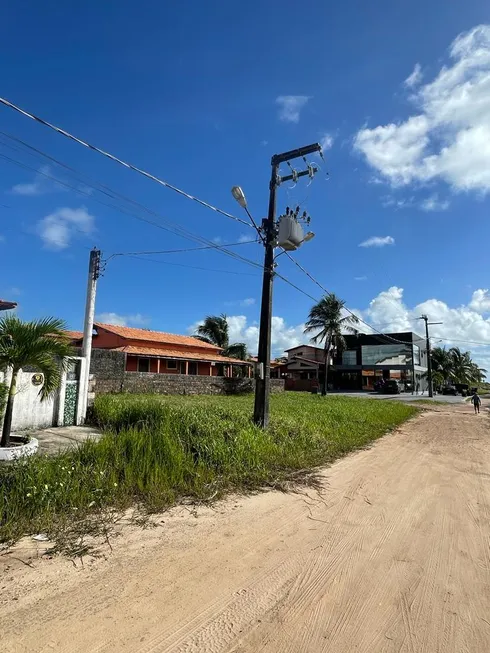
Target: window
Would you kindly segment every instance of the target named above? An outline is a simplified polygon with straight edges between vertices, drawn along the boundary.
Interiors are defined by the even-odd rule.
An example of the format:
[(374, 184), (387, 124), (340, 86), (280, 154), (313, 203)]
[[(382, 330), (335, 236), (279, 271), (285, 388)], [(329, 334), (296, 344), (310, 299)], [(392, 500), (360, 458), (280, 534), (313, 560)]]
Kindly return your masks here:
[(198, 366), (197, 362), (189, 362), (189, 372), (188, 370), (189, 375), (197, 375), (198, 373)]
[(148, 373), (150, 370), (150, 359), (148, 358), (138, 358), (138, 372), (143, 372)]
[(179, 370), (180, 374), (186, 375), (186, 362), (184, 361), (180, 361), (180, 365)]
[(350, 350), (342, 352), (342, 365), (356, 365), (357, 363), (357, 351), (355, 350)]
[(166, 366), (167, 370), (177, 370), (177, 361), (173, 360), (167, 360), (166, 362)]
[(421, 354), (420, 347), (416, 345), (413, 345), (413, 361), (415, 365), (421, 365)]
[(412, 345), (408, 343), (406, 344), (398, 344), (370, 345), (362, 346), (362, 365), (412, 365)]

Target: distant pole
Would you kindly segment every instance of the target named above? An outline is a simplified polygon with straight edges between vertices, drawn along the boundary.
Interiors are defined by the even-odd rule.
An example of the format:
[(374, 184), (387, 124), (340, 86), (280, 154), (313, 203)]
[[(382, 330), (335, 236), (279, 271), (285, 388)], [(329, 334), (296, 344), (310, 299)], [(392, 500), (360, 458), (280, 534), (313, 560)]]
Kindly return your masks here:
[(85, 361), (85, 371), (80, 380), (80, 392), (82, 393), (81, 414), (78, 416), (77, 423), (85, 423), (88, 403), (88, 396), (90, 367), (92, 348), (92, 337), (94, 322), (97, 281), (100, 275), (100, 271), (101, 251), (95, 248), (90, 251), (86, 301), (82, 350), (81, 354)]
[(433, 386), (432, 371), (431, 350), (429, 332), (429, 325), (435, 325), (442, 324), (442, 322), (428, 322), (428, 315), (422, 315), (419, 319), (424, 320), (425, 324), (426, 339), (427, 359), (428, 390), (428, 396), (432, 398), (433, 396)]
[(263, 242), (265, 249), (262, 292), (258, 350), (258, 367), (259, 371), (256, 381), (254, 412), (254, 423), (263, 428), (268, 427), (269, 415), (270, 375), (271, 343), (272, 305), (273, 279), (274, 275), (274, 248), (276, 244), (276, 223), (275, 219), (276, 203), (276, 190), (280, 183), (284, 181), (298, 178), (309, 174), (309, 170), (307, 170), (283, 177), (279, 177), (279, 167), (281, 163), (321, 151), (321, 147), (318, 143), (283, 153), (274, 155), (271, 160), (272, 171), (269, 187), (269, 201), (268, 216), (262, 223)]

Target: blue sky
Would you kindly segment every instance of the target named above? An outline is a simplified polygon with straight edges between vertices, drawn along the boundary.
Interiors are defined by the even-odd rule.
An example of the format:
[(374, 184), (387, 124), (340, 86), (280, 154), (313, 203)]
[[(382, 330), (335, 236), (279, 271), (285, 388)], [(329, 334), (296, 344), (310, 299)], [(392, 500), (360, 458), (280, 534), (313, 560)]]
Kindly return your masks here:
[[(445, 324), (434, 329), (435, 336), (473, 351), (478, 360), (490, 366), (489, 349), (458, 341), (490, 342), (488, 259), (490, 166), (490, 11), (484, 2), (428, 2), (366, 4), (350, 1), (337, 6), (316, 2), (301, 8), (294, 2), (192, 3), (123, 2), (112, 5), (88, 1), (81, 6), (20, 2), (8, 9), (0, 28), (4, 63), (0, 95), (32, 112), (237, 216), (245, 218), (229, 191), (237, 183), (245, 189), (251, 211), (259, 221), (266, 213), (271, 154), (319, 140), (327, 143), (326, 162), (312, 184), (282, 185), (278, 197), (278, 210), (299, 202), (310, 214), (316, 237), (294, 255), (322, 283), (382, 330), (413, 328), (421, 310)], [(88, 251), (96, 244), (108, 257), (111, 253), (191, 247), (196, 244), (131, 217), (101, 201), (159, 222), (159, 218), (93, 189), (94, 183), (42, 158), (0, 134), (0, 223), (2, 273), (0, 296), (18, 301), (20, 314), (27, 319), (54, 313), (75, 329), (82, 325)], [(151, 256), (146, 260), (118, 257), (110, 260), (98, 288), (97, 313), (106, 319), (184, 334), (207, 314), (227, 312), (233, 336), (255, 346), (261, 281), (256, 269), (214, 251)], [(202, 207), (3, 107), (0, 129), (198, 235), (224, 244), (252, 237), (254, 231)], [(298, 343), (312, 301), (279, 280), (274, 286), (274, 352)], [(316, 298), (321, 292), (283, 256), (279, 271)], [(263, 252), (256, 243), (233, 248), (243, 256), (261, 263)]]

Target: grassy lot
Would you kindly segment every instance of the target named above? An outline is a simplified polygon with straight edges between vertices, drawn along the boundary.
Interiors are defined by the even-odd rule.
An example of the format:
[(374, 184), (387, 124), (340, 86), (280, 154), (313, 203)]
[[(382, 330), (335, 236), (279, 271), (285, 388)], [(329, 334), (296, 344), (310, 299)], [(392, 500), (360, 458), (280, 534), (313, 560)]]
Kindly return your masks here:
[(270, 428), (263, 432), (251, 423), (253, 400), (252, 396), (230, 397), (179, 397), (108, 395), (96, 398), (93, 421), (106, 433), (100, 441), (83, 443), (78, 449), (53, 457), (36, 457), (0, 469), (0, 542), (13, 542), (25, 533), (48, 532), (52, 537), (66, 523), (80, 523), (108, 507), (120, 512), (135, 503), (147, 512), (159, 511), (186, 497), (205, 500), (221, 496), (229, 490), (247, 490), (275, 486), (298, 477), (298, 473), (327, 463), (357, 448), (363, 447), (415, 414), (417, 409), (405, 403), (369, 401), (344, 397), (321, 397), (295, 393), (272, 395)]

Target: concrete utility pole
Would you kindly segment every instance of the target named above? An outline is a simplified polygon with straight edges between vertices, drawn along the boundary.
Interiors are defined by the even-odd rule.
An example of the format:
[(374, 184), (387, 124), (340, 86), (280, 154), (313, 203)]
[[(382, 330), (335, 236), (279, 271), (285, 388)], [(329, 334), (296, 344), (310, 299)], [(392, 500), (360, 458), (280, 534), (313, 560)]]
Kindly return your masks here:
[(428, 396), (432, 398), (433, 396), (433, 386), (432, 371), (431, 352), (429, 332), (429, 325), (437, 325), (444, 324), (441, 322), (429, 322), (428, 319), (429, 319), (427, 315), (422, 315), (419, 319), (424, 320), (425, 324), (426, 338), (427, 360), (428, 386)]
[(254, 410), (254, 422), (263, 428), (268, 427), (269, 417), (270, 374), (271, 342), (272, 296), (274, 269), (274, 250), (277, 234), (275, 217), (276, 205), (276, 191), (278, 186), (285, 181), (299, 178), (311, 174), (309, 169), (282, 177), (279, 176), (279, 164), (317, 152), (321, 152), (321, 146), (316, 143), (311, 145), (273, 156), (271, 160), (272, 171), (269, 189), (270, 189), (268, 217), (262, 221), (262, 233), (265, 250), (258, 350), (259, 373), (256, 383)]
[(79, 390), (82, 396), (81, 409), (80, 414), (77, 418), (77, 423), (84, 423), (86, 418), (88, 399), (88, 395), (91, 355), (92, 349), (92, 337), (94, 321), (97, 281), (100, 275), (101, 251), (95, 248), (90, 251), (86, 301), (82, 350), (81, 354), (85, 361), (83, 373), (80, 380), (80, 386)]

